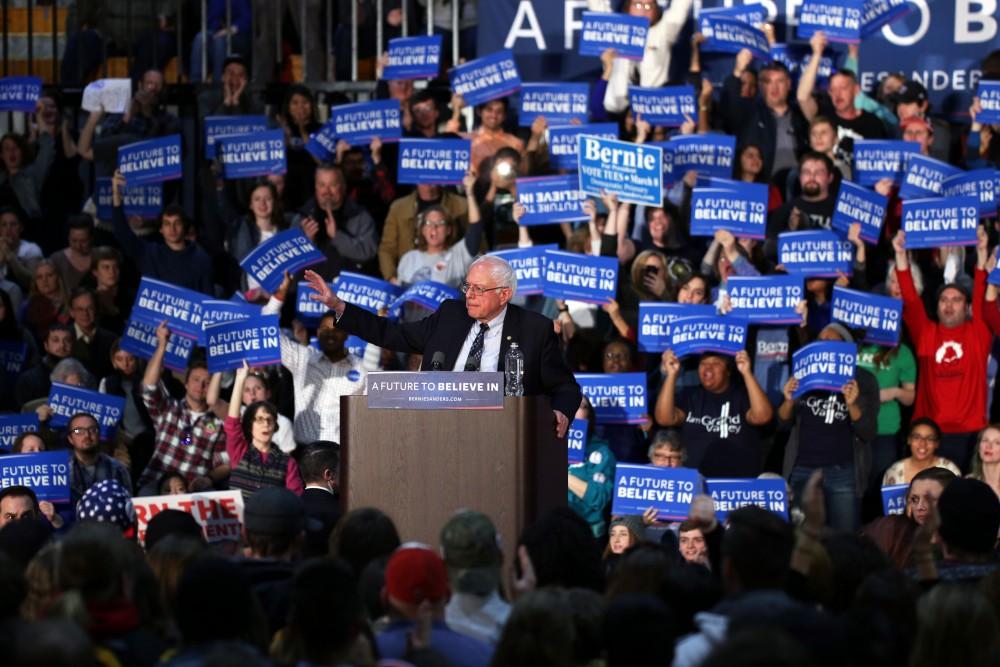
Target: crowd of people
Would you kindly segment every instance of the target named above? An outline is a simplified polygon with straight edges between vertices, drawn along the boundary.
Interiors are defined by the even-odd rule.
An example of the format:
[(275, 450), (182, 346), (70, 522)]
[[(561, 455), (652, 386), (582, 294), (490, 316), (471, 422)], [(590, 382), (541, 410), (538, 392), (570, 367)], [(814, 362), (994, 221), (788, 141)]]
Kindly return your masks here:
[[(328, 111), (308, 85), (289, 85), (282, 104), (268, 107), (253, 85), (249, 58), (220, 48), (221, 31), (195, 45), (211, 51), (194, 131), (183, 136), (198, 169), (163, 185), (163, 206), (150, 220), (126, 212), (127, 178), (116, 170), (118, 147), (184, 131), (157, 68), (142, 72), (125, 114), (72, 110), (55, 89), (45, 89), (25, 128), (0, 139), (0, 350), (25, 350), (23, 364), (0, 381), (0, 411), (37, 414), (40, 428), (19, 434), (10, 454), (67, 450), (70, 464), (69, 503), (40, 501), (28, 485), (0, 489), (0, 663), (14, 665), (489, 665), (1000, 665), (1000, 425), (993, 423), (1000, 288), (986, 279), (997, 263), (997, 211), (981, 217), (976, 246), (907, 251), (897, 184), (886, 178), (873, 187), (890, 201), (877, 244), (862, 241), (857, 224), (844, 236), (854, 248), (853, 272), (835, 279), (806, 276), (796, 324), (751, 326), (746, 349), (733, 356), (638, 352), (639, 305), (651, 302), (710, 305), (726, 314), (728, 278), (779, 274), (777, 234), (830, 228), (840, 183), (852, 180), (854, 141), (891, 138), (917, 142), (920, 152), (962, 169), (1000, 168), (1000, 128), (977, 122), (978, 100), (964, 126), (933, 114), (926, 87), (902, 74), (888, 74), (869, 96), (856, 76), (865, 44), (849, 46), (826, 82), (817, 75), (828, 42), (821, 31), (809, 40), (812, 59), (797, 72), (741, 50), (720, 86), (701, 72), (703, 36), (695, 33), (686, 81), (695, 85), (700, 114), (677, 128), (654, 127), (628, 108), (628, 87), (670, 85), (671, 55), (693, 2), (626, 1), (620, 11), (650, 19), (650, 43), (641, 62), (605, 52), (589, 96), (590, 119), (618, 123), (620, 139), (638, 144), (707, 132), (737, 137), (732, 179), (769, 187), (767, 237), (759, 241), (720, 231), (710, 238), (691, 236), (689, 218), (696, 170), (665, 190), (661, 206), (632, 205), (607, 192), (585, 203), (587, 222), (524, 226), (517, 179), (554, 174), (544, 117), (518, 128), (513, 95), (469, 108), (443, 81), (379, 80), (376, 96), (399, 101), (406, 138), (470, 138), (472, 161), (461, 185), (399, 184), (396, 145), (377, 138), (364, 148), (340, 141), (328, 162), (305, 150)], [(572, 372), (646, 374), (648, 409), (642, 425), (601, 424), (586, 397), (569, 417), (589, 422), (583, 461), (568, 466), (567, 507), (547, 511), (517, 536), (499, 536), (485, 507), (459, 511), (441, 530), (439, 545), (414, 544), (392, 524), (393, 507), (340, 510), (340, 396), (363, 393), (369, 371), (429, 368), (422, 356), (369, 344), (353, 349), (333, 307), (314, 324), (296, 312), (297, 288), (353, 271), (405, 287), (428, 279), (482, 299), (487, 289), (470, 278), (484, 253), (545, 244), (618, 262), (617, 295), (603, 304), (511, 294), (505, 298), (550, 320), (563, 360)], [(204, 349), (196, 347), (185, 369), (166, 368), (174, 333), (161, 322), (150, 358), (139, 358), (123, 345), (140, 278), (151, 278), (220, 299), (239, 297), (281, 318), (280, 365), (209, 374)], [(684, 522), (610, 512), (618, 463), (696, 469), (703, 477), (785, 479), (792, 508), (787, 520), (758, 507), (739, 508), (720, 521), (709, 496), (697, 495)], [(234, 181), (206, 154), (201, 127), (208, 116), (264, 115), (285, 134), (286, 173)], [(238, 490), (245, 501), (241, 541), (210, 540), (190, 513), (164, 509), (149, 520), (140, 545), (134, 498)], [(876, 345), (832, 316), (832, 292), (837, 284), (901, 299), (905, 331), (897, 346)], [(288, 273), (273, 294), (239, 267), (241, 259), (285, 229), (300, 229), (323, 255), (312, 280)], [(799, 393), (790, 358), (812, 340), (855, 344), (858, 370), (841, 389)], [(125, 398), (124, 414), (112, 437), (105, 437), (97, 416), (82, 411), (57, 427), (49, 397), (54, 382)], [(235, 4), (231, 42), (246, 50), (251, 42), (248, 2)], [(903, 513), (884, 515), (881, 488), (907, 484)], [(981, 61), (983, 79), (1000, 79), (1000, 50)], [(485, 344), (471, 333), (464, 354), (480, 362)], [(432, 311), (409, 303), (401, 319), (417, 323)], [(97, 196), (99, 179), (110, 180), (110, 216)]]

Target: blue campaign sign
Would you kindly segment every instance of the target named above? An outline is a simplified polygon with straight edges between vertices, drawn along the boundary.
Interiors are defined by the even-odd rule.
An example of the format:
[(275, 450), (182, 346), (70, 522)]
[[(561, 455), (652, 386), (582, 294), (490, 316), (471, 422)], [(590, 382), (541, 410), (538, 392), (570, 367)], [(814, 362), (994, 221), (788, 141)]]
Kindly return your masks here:
[(32, 489), (39, 501), (58, 502), (68, 502), (70, 498), (70, 459), (71, 453), (68, 449), (24, 454), (10, 454), (0, 457), (0, 488), (15, 486), (25, 486)]
[(37, 413), (31, 412), (29, 413), (21, 413), (0, 415), (0, 451), (8, 452), (12, 449), (14, 442), (23, 432), (39, 432), (39, 419)]
[(582, 134), (597, 136), (609, 139), (617, 139), (619, 135), (617, 123), (596, 123), (585, 125), (569, 125), (561, 127), (551, 127), (548, 131), (548, 140), (550, 157), (553, 168), (563, 170), (574, 171), (578, 169), (578, 136)]
[(707, 39), (702, 48), (705, 52), (728, 53), (736, 53), (745, 48), (751, 51), (755, 57), (766, 62), (771, 59), (770, 45), (764, 32), (750, 23), (719, 16), (709, 15), (703, 17), (701, 21), (703, 32)]
[(202, 334), (202, 303), (205, 299), (204, 295), (175, 285), (144, 277), (141, 281), (131, 313), (131, 318), (156, 327), (165, 319), (170, 331), (189, 338), (200, 339)]
[(452, 184), (461, 183), (466, 173), (470, 168), (471, 154), (471, 141), (467, 139), (414, 139), (404, 138), (399, 141), (398, 173), (397, 182), (408, 184)]
[(181, 135), (177, 134), (164, 137), (142, 141), (119, 147), (117, 166), (119, 170), (129, 184), (141, 184), (162, 182), (182, 178), (182, 168)]
[(266, 131), (268, 126), (267, 116), (261, 115), (254, 115), (238, 116), (227, 115), (223, 116), (207, 116), (204, 120), (204, 153), (206, 158), (213, 159), (217, 156), (216, 143), (219, 137), (257, 134)]
[(281, 362), (280, 336), (279, 319), (277, 315), (260, 315), (255, 317), (205, 326), (208, 371), (212, 373), (240, 368), (245, 360), (250, 366), (262, 366)]
[(510, 50), (504, 49), (452, 68), (448, 71), (451, 89), (454, 93), (462, 96), (467, 105), (476, 106), (497, 98), (505, 97), (519, 90), (521, 86), (521, 80), (513, 54)]
[(865, 186), (873, 186), (879, 181), (887, 178), (895, 182), (900, 182), (906, 170), (907, 157), (912, 154), (919, 154), (920, 148), (918, 142), (895, 140), (866, 140), (854, 142), (854, 176), (858, 184)]
[(745, 349), (749, 322), (738, 318), (726, 316), (699, 316), (682, 318), (672, 321), (671, 327), (670, 349), (679, 357), (706, 352), (716, 352), (732, 356)]
[(976, 96), (977, 95), (981, 107), (980, 111), (976, 116), (977, 122), (984, 124), (996, 124), (1000, 123), (1000, 81), (986, 80), (979, 80)]
[[(120, 342), (120, 348), (140, 358), (150, 360), (158, 345), (156, 333), (156, 326), (136, 319), (130, 319)], [(164, 366), (171, 370), (183, 372), (187, 369), (190, 356), (197, 343), (196, 339), (187, 337), (171, 332), (168, 341), (164, 361)]]
[(769, 275), (757, 277), (745, 277), (733, 276), (727, 279), (725, 287), (731, 309), (727, 315), (742, 318), (753, 323), (764, 324), (784, 324), (801, 322), (802, 316), (795, 310), (804, 298), (803, 279), (801, 275)]
[[(344, 347), (347, 352), (358, 359), (363, 359), (368, 343), (359, 337), (353, 335), (348, 337), (344, 344)], [(318, 339), (315, 339), (317, 344), (316, 346), (318, 350)]]
[(865, 330), (864, 342), (891, 347), (898, 345), (902, 324), (902, 300), (853, 290), (835, 285), (833, 292), (831, 317), (835, 321), (843, 323), (850, 328)]
[(545, 258), (546, 251), (557, 250), (558, 246), (555, 243), (524, 248), (494, 251), (488, 254), (499, 257), (508, 262), (515, 271), (517, 278), (517, 285), (516, 296), (542, 294)]
[(203, 313), (202, 318), (203, 328), (220, 323), (231, 322), (260, 316), (262, 311), (261, 307), (246, 302), (207, 299), (202, 302)]
[(699, 30), (708, 39), (712, 39), (710, 19), (720, 19), (740, 22), (752, 26), (766, 22), (768, 14), (767, 9), (763, 6), (758, 4), (741, 6), (702, 8), (698, 11)]
[(386, 281), (357, 273), (344, 271), (333, 282), (333, 288), (336, 294), (340, 299), (376, 314), (383, 308), (388, 308), (403, 291), (403, 287), (395, 285)]
[(717, 519), (724, 523), (730, 513), (743, 507), (756, 506), (778, 515), (787, 520), (789, 516), (789, 507), (787, 487), (784, 479), (767, 479), (748, 478), (744, 479), (705, 479), (705, 485), (708, 493), (712, 498)]
[(617, 288), (619, 264), (617, 258), (587, 255), (559, 250), (546, 250), (544, 260), (543, 293), (548, 297), (556, 299), (573, 300), (602, 304), (615, 297)]
[(285, 271), (293, 274), (303, 268), (322, 261), (325, 257), (309, 240), (301, 229), (290, 229), (279, 233), (259, 245), (240, 262), (240, 267), (262, 285), (265, 290), (273, 293), (280, 286)]
[(796, 398), (810, 391), (819, 390), (840, 391), (846, 383), (854, 378), (857, 356), (857, 346), (853, 343), (834, 341), (821, 341), (812, 343), (801, 348), (793, 354), (792, 365), (792, 374), (799, 380), (799, 385), (794, 395)]
[(760, 239), (765, 238), (768, 208), (768, 185), (760, 183), (734, 182), (723, 187), (694, 188), (691, 199), (690, 232), (692, 236), (713, 236), (718, 229), (732, 232), (735, 236)]
[[(144, 185), (126, 185), (123, 200), (123, 207), (127, 217), (137, 216), (147, 219), (153, 219), (159, 216), (163, 206), (162, 195), (162, 184), (158, 183)], [(113, 206), (112, 179), (108, 177), (100, 177), (95, 180), (94, 200), (96, 205), (96, 215), (99, 220), (107, 221), (111, 219)]]
[(576, 373), (575, 377), (584, 396), (588, 398), (594, 408), (596, 424), (642, 424), (648, 416), (646, 401), (646, 373)]
[(367, 146), (376, 136), (384, 142), (398, 140), (402, 135), (402, 117), (399, 99), (387, 99), (336, 106), (331, 108), (328, 125), (332, 125), (334, 135), (353, 146)]
[(283, 129), (274, 129), (247, 135), (220, 137), (216, 140), (217, 159), (223, 166), (225, 179), (231, 180), (286, 173), (285, 135)]
[(642, 60), (645, 50), (649, 27), (649, 18), (617, 13), (609, 13), (584, 11), (582, 15), (582, 28), (578, 51), (579, 56), (599, 56), (607, 49), (613, 49), (618, 57), (631, 60)]
[(885, 516), (905, 514), (909, 484), (896, 484), (898, 485), (881, 486), (881, 492), (883, 512)]
[[(772, 60), (783, 63), (788, 68), (792, 78), (793, 84), (797, 85), (798, 79), (804, 69), (808, 66), (812, 59), (811, 49), (807, 45), (795, 44), (785, 44), (778, 43), (771, 45), (770, 54)], [(820, 63), (816, 76), (817, 84), (823, 87), (836, 69), (836, 62), (839, 56), (837, 52), (831, 49), (825, 49), (821, 58)]]
[(906, 167), (899, 193), (901, 200), (941, 196), (943, 183), (949, 177), (960, 174), (962, 170), (947, 163), (916, 153), (907, 156)]
[(960, 196), (970, 196), (977, 199), (979, 216), (984, 217), (996, 216), (997, 210), (996, 169), (985, 168), (966, 172), (961, 172), (944, 180), (942, 184), (942, 196), (948, 198)]
[(461, 296), (457, 290), (437, 281), (424, 281), (413, 284), (408, 288), (389, 305), (390, 316), (398, 317), (404, 304), (410, 303), (435, 312), (441, 304), (448, 299), (457, 299)]
[(886, 215), (888, 199), (878, 193), (846, 180), (842, 180), (831, 223), (833, 229), (847, 233), (851, 225), (855, 223), (860, 223), (860, 237), (864, 242), (874, 245), (878, 244), (883, 223)]
[(583, 221), (588, 220), (588, 215), (582, 210), (586, 196), (579, 189), (579, 180), (575, 174), (525, 178), (516, 179), (518, 202), (524, 206), (526, 212), (518, 223), (526, 226)]
[(716, 312), (715, 306), (706, 304), (684, 304), (664, 302), (640, 302), (638, 316), (638, 335), (637, 340), (639, 352), (660, 353), (670, 348), (670, 325), (675, 320), (688, 317), (715, 316)]
[(905, 245), (906, 249), (931, 248), (948, 245), (975, 245), (977, 240), (976, 230), (979, 220), (978, 200), (974, 197), (962, 197), (913, 199), (902, 202), (902, 228), (905, 233)]
[(661, 521), (680, 521), (687, 518), (690, 506), (696, 494), (700, 493), (703, 485), (701, 476), (695, 468), (663, 468), (650, 465), (640, 465), (619, 463), (616, 468), (611, 514), (616, 516), (633, 515), (642, 515), (651, 507), (657, 509), (657, 519)]
[(435, 78), (439, 73), (443, 36), (438, 34), (428, 36), (406, 37), (391, 39), (388, 45), (388, 63), (383, 70), (382, 79), (387, 80), (401, 80)]
[(853, 271), (854, 247), (852, 243), (843, 239), (834, 232), (822, 230), (780, 233), (778, 237), (778, 262), (790, 273), (804, 274), (809, 277), (837, 277), (840, 273), (851, 275)]
[(864, 0), (806, 0), (802, 4), (798, 16), (797, 38), (807, 40), (816, 32), (823, 31), (830, 42), (860, 43)]
[(567, 461), (570, 466), (583, 463), (585, 459), (586, 446), (588, 434), (589, 421), (586, 419), (574, 419), (571, 423), (567, 432)]
[(92, 415), (99, 423), (102, 439), (110, 439), (114, 434), (124, 412), (125, 398), (101, 393), (84, 388), (53, 382), (48, 398), (48, 405), (52, 408), (51, 427), (60, 428), (67, 426), (73, 415), (83, 412)]
[(631, 108), (634, 115), (656, 126), (679, 127), (689, 118), (697, 123), (698, 113), (698, 107), (693, 86), (688, 85), (654, 88), (646, 88), (635, 86), (629, 86), (629, 99)]
[(535, 119), (540, 116), (545, 118), (548, 125), (563, 125), (577, 121), (582, 124), (589, 120), (589, 83), (525, 83), (521, 86), (518, 119), (521, 126), (531, 126)]
[(36, 110), (37, 103), (40, 96), (43, 82), (40, 77), (28, 76), (13, 76), (0, 78), (0, 111), (27, 112), (32, 112)]
[(329, 121), (318, 130), (310, 135), (304, 149), (321, 162), (330, 162), (335, 158), (337, 138), (335, 131), (335, 127)]
[(862, 15), (861, 38), (866, 39), (877, 33), (882, 27), (894, 22), (905, 15), (910, 11), (910, 0), (865, 0)]
[(578, 135), (579, 172), (580, 191), (601, 197), (603, 191), (609, 194), (617, 194), (620, 201), (661, 207), (663, 194), (662, 149), (656, 146), (640, 145), (588, 135)]
[[(297, 286), (296, 315), (308, 325), (314, 326), (319, 322), (322, 317), (328, 310), (326, 306), (310, 298), (317, 293), (304, 282), (299, 282)], [(333, 282), (329, 283), (332, 290), (333, 288)]]
[(709, 134), (696, 134), (692, 135), (678, 135), (665, 142), (656, 144), (663, 148), (663, 169), (665, 186), (681, 181), (688, 171), (695, 171), (700, 175), (711, 177), (728, 178), (732, 177), (736, 137), (731, 135)]
[(20, 374), (24, 368), (27, 359), (28, 349), (26, 342), (14, 340), (0, 340), (0, 372), (9, 377), (14, 377)]

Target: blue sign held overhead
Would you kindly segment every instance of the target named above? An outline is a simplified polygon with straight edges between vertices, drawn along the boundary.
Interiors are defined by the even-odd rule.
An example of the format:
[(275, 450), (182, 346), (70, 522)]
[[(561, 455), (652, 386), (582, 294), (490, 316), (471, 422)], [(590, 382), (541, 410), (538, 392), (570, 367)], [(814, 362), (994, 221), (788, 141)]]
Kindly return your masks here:
[(324, 256), (312, 243), (301, 229), (290, 229), (277, 234), (267, 241), (259, 245), (240, 262), (240, 267), (261, 284), (264, 289), (273, 293), (278, 289), (286, 272), (293, 274), (303, 268), (323, 261)]
[(407, 37), (391, 39), (388, 45), (388, 65), (383, 69), (382, 80), (402, 80), (435, 78), (439, 73), (443, 35), (431, 35), (429, 36)]
[(861, 34), (864, 0), (805, 0), (799, 10), (797, 34), (798, 39), (808, 40), (817, 32), (822, 31), (831, 42), (859, 43), (861, 39)]
[(225, 136), (216, 139), (216, 152), (218, 161), (223, 165), (224, 177), (229, 180), (271, 175), (284, 174), (286, 170), (285, 135), (282, 128), (255, 133), (251, 135)]
[(205, 326), (208, 371), (212, 373), (240, 368), (245, 360), (250, 366), (260, 366), (281, 363), (281, 355), (279, 317), (275, 315), (260, 315), (255, 317)]
[(444, 284), (433, 281), (424, 281), (413, 284), (408, 288), (389, 305), (390, 316), (398, 317), (404, 304), (410, 303), (435, 312), (443, 302), (449, 299), (457, 299), (461, 296), (458, 291)]
[(567, 461), (570, 466), (583, 463), (585, 459), (586, 446), (587, 442), (589, 421), (586, 419), (574, 419), (571, 423), (567, 432)]
[(872, 294), (835, 286), (833, 292), (831, 318), (855, 329), (865, 330), (864, 342), (891, 347), (898, 345), (902, 324), (902, 301), (894, 298)]
[(39, 419), (37, 413), (31, 412), (29, 413), (21, 413), (0, 415), (0, 452), (10, 452), (15, 441), (24, 432), (39, 432)]
[[(327, 311), (327, 307), (321, 303), (310, 298), (317, 293), (304, 282), (297, 283), (296, 304), (296, 315), (308, 326), (315, 326)], [(328, 285), (333, 289), (333, 282)]]
[(0, 374), (6, 375), (9, 378), (15, 377), (21, 373), (24, 368), (27, 359), (28, 351), (27, 343), (15, 340), (0, 340)]
[(907, 495), (909, 488), (909, 484), (896, 484), (898, 485), (882, 486), (881, 492), (883, 511), (884, 516), (897, 515), (901, 515), (905, 513), (907, 502)]
[(574, 171), (578, 170), (578, 136), (584, 134), (610, 139), (618, 139), (618, 125), (614, 123), (595, 123), (587, 125), (570, 125), (559, 127), (551, 127), (548, 131), (548, 139), (550, 158), (554, 168), (563, 170)]
[(589, 399), (594, 409), (596, 424), (641, 424), (648, 418), (646, 395), (646, 373), (576, 373), (575, 377), (584, 396)]
[(587, 221), (588, 217), (583, 208), (586, 197), (579, 189), (579, 180), (575, 174), (524, 178), (516, 179), (518, 202), (524, 206), (525, 213), (518, 223), (525, 226), (530, 226), (568, 222)]
[(242, 320), (260, 316), (262, 312), (261, 306), (251, 304), (243, 301), (206, 299), (202, 303), (202, 322), (203, 328), (211, 325)]
[(984, 124), (1000, 124), (1000, 81), (988, 80), (979, 80), (976, 95), (978, 97), (981, 109), (976, 118), (977, 122)]
[(602, 304), (616, 296), (619, 263), (615, 257), (595, 256), (557, 250), (546, 250), (544, 264), (543, 294), (553, 299), (574, 300)]
[(908, 155), (919, 154), (920, 148), (918, 142), (895, 140), (865, 140), (854, 142), (853, 158), (854, 162), (854, 176), (857, 183), (864, 186), (873, 186), (881, 180), (888, 179), (896, 183), (901, 181), (905, 173)]
[[(157, 327), (146, 322), (130, 318), (120, 343), (120, 348), (138, 357), (147, 360), (151, 359), (158, 346), (158, 340), (156, 334)], [(196, 339), (183, 336), (171, 331), (168, 341), (163, 363), (166, 368), (179, 372), (183, 372), (187, 369), (190, 356), (196, 344)]]
[(607, 49), (613, 49), (618, 57), (631, 60), (639, 60), (643, 59), (648, 36), (649, 18), (617, 13), (590, 12), (586, 11), (582, 14), (582, 28), (578, 51), (579, 56), (599, 56)]
[(333, 282), (333, 288), (335, 293), (340, 299), (373, 313), (377, 314), (380, 309), (389, 307), (404, 290), (403, 286), (398, 286), (386, 281), (357, 273), (344, 271), (340, 273)]
[(908, 155), (902, 184), (899, 191), (899, 197), (903, 200), (941, 196), (944, 181), (949, 177), (960, 174), (962, 170), (947, 163), (916, 153)]
[(687, 119), (697, 122), (698, 116), (698, 107), (693, 86), (688, 85), (654, 88), (645, 88), (634, 86), (629, 86), (629, 100), (633, 114), (655, 126), (678, 127), (684, 124)]
[(883, 27), (905, 16), (910, 10), (910, 0), (865, 0), (862, 17), (861, 38), (865, 39), (873, 35)]
[(851, 275), (853, 271), (854, 255), (854, 247), (852, 243), (841, 238), (834, 232), (822, 230), (780, 233), (778, 237), (778, 262), (790, 273), (802, 274), (809, 277), (837, 277), (840, 273)]
[(681, 181), (688, 171), (695, 171), (700, 175), (711, 177), (730, 178), (733, 172), (733, 161), (735, 154), (736, 137), (730, 135), (708, 134), (696, 134), (692, 135), (677, 135), (666, 142), (655, 144), (663, 148), (663, 169), (665, 186)]
[(112, 438), (124, 413), (125, 398), (78, 387), (53, 382), (47, 399), (52, 411), (50, 426), (56, 428), (66, 427), (73, 415), (82, 412), (92, 415), (98, 422), (101, 432), (101, 438), (106, 440)]
[(28, 76), (12, 76), (0, 78), (0, 111), (25, 112), (35, 112), (41, 93), (43, 82), (40, 77)]
[(582, 124), (589, 120), (589, 83), (525, 83), (521, 86), (518, 119), (521, 126), (531, 126), (535, 119), (540, 116), (545, 118), (548, 125), (563, 125), (577, 121)]
[(769, 41), (763, 31), (747, 22), (713, 15), (703, 17), (701, 22), (703, 33), (707, 38), (701, 49), (706, 52), (727, 53), (736, 53), (745, 48), (751, 51), (755, 58), (768, 62), (771, 57)]
[(768, 188), (767, 184), (734, 182), (721, 187), (695, 188), (692, 194), (690, 208), (690, 232), (692, 236), (713, 236), (717, 230), (726, 230), (739, 237), (763, 239), (766, 233), (768, 206)]
[(966, 196), (962, 197), (915, 199), (904, 201), (902, 205), (902, 229), (905, 233), (905, 245), (906, 249), (931, 248), (950, 245), (975, 245), (977, 240), (977, 228), (979, 220), (978, 198)]
[(670, 348), (670, 326), (673, 321), (686, 317), (708, 317), (716, 315), (716, 310), (713, 305), (701, 304), (684, 304), (664, 302), (639, 302), (637, 346), (640, 352), (660, 353)]
[(842, 180), (840, 186), (831, 223), (831, 227), (842, 232), (846, 235), (851, 225), (855, 223), (860, 223), (860, 237), (866, 243), (874, 245), (878, 244), (887, 209), (888, 199), (878, 193), (846, 180)]
[(68, 502), (70, 498), (69, 484), (70, 480), (70, 460), (71, 452), (67, 450), (57, 450), (24, 454), (8, 454), (0, 457), (0, 488), (7, 488), (13, 486), (25, 486), (33, 490), (38, 500), (56, 503)]
[(814, 390), (840, 391), (846, 383), (854, 379), (857, 357), (857, 346), (853, 343), (829, 341), (821, 341), (812, 343), (801, 348), (793, 354), (792, 373), (799, 381), (799, 386), (794, 394), (795, 398)]
[(452, 92), (462, 96), (465, 103), (470, 106), (477, 106), (486, 102), (512, 94), (520, 89), (521, 81), (513, 53), (505, 49), (457, 66), (448, 71)]
[(544, 277), (545, 253), (549, 250), (557, 250), (558, 246), (554, 244), (547, 244), (523, 248), (494, 251), (488, 254), (500, 257), (509, 263), (515, 271), (517, 278), (517, 285), (516, 296), (522, 296), (542, 293)]
[(137, 142), (123, 146), (118, 149), (117, 168), (130, 184), (142, 184), (162, 182), (182, 178), (182, 168), (181, 136), (176, 134), (170, 136)]
[(337, 137), (335, 133), (333, 125), (328, 122), (318, 130), (310, 135), (304, 149), (321, 162), (330, 162), (335, 158), (336, 152)]
[(803, 316), (795, 310), (804, 298), (803, 279), (800, 275), (769, 275), (758, 277), (743, 277), (733, 276), (727, 279), (725, 286), (731, 309), (727, 315), (741, 318), (753, 323), (762, 324), (785, 324), (801, 322)]
[(755, 25), (763, 23), (767, 20), (767, 10), (763, 5), (755, 4), (742, 6), (701, 8), (698, 13), (699, 29), (705, 37), (711, 38), (709, 19), (721, 19), (737, 21), (749, 25)]
[(948, 198), (963, 196), (970, 196), (977, 199), (978, 212), (980, 217), (989, 217), (997, 215), (997, 191), (996, 184), (997, 170), (990, 168), (986, 168), (960, 173), (945, 179), (942, 183), (942, 196)]
[(745, 479), (705, 479), (706, 491), (712, 498), (717, 520), (724, 522), (730, 513), (743, 507), (754, 506), (767, 510), (787, 520), (789, 516), (789, 507), (787, 487), (784, 479), (766, 479), (749, 478)]
[(707, 352), (714, 352), (734, 356), (739, 352), (745, 350), (748, 327), (747, 321), (738, 318), (725, 316), (701, 316), (676, 319), (671, 324), (671, 332), (670, 349), (679, 357)]
[[(795, 86), (801, 73), (808, 65), (813, 58), (811, 50), (807, 45), (776, 43), (770, 46), (770, 55), (772, 60), (783, 63), (788, 69)], [(838, 53), (830, 49), (825, 49), (822, 55), (816, 75), (817, 84), (821, 86), (825, 84), (836, 69), (836, 62), (838, 58)]]
[(204, 120), (204, 153), (206, 158), (213, 159), (217, 156), (216, 143), (219, 137), (257, 134), (267, 130), (268, 124), (267, 117), (263, 115), (231, 116), (226, 115), (224, 116), (207, 116)]
[(155, 329), (164, 319), (172, 333), (198, 340), (202, 334), (202, 302), (206, 297), (200, 293), (160, 281), (144, 277), (141, 281), (131, 313), (131, 318), (150, 325)]
[(399, 153), (397, 182), (408, 184), (454, 184), (461, 183), (466, 173), (470, 168), (471, 158), (471, 141), (466, 139), (412, 139), (404, 138), (399, 141)]
[(580, 191), (600, 197), (602, 192), (618, 195), (619, 201), (661, 207), (663, 196), (662, 149), (655, 146), (639, 145), (587, 135), (579, 135), (578, 142)]
[(328, 126), (332, 126), (332, 133), (338, 140), (342, 139), (352, 146), (368, 146), (375, 137), (385, 142), (398, 140), (402, 135), (402, 116), (399, 99), (387, 99), (336, 106), (331, 108)]
[(640, 465), (619, 463), (616, 468), (611, 514), (615, 516), (642, 515), (651, 507), (657, 509), (657, 519), (661, 521), (680, 521), (686, 519), (695, 495), (702, 492), (703, 482), (697, 470), (690, 468), (662, 468), (650, 465)]

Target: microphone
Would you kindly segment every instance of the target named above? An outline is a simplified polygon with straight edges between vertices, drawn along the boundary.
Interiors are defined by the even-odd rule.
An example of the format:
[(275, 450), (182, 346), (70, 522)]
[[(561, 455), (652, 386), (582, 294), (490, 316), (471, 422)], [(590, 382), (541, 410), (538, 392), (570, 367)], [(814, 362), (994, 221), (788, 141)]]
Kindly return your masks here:
[(444, 353), (441, 351), (437, 351), (432, 355), (431, 371), (441, 371), (445, 357)]

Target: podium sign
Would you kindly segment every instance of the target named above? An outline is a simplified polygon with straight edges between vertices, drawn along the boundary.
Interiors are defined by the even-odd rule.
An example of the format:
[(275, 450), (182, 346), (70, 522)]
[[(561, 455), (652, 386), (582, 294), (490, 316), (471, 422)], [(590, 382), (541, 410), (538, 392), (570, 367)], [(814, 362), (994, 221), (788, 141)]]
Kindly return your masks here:
[(498, 410), (503, 408), (504, 384), (503, 372), (461, 372), (434, 371), (430, 372), (374, 372), (367, 375), (368, 409), (491, 409)]

